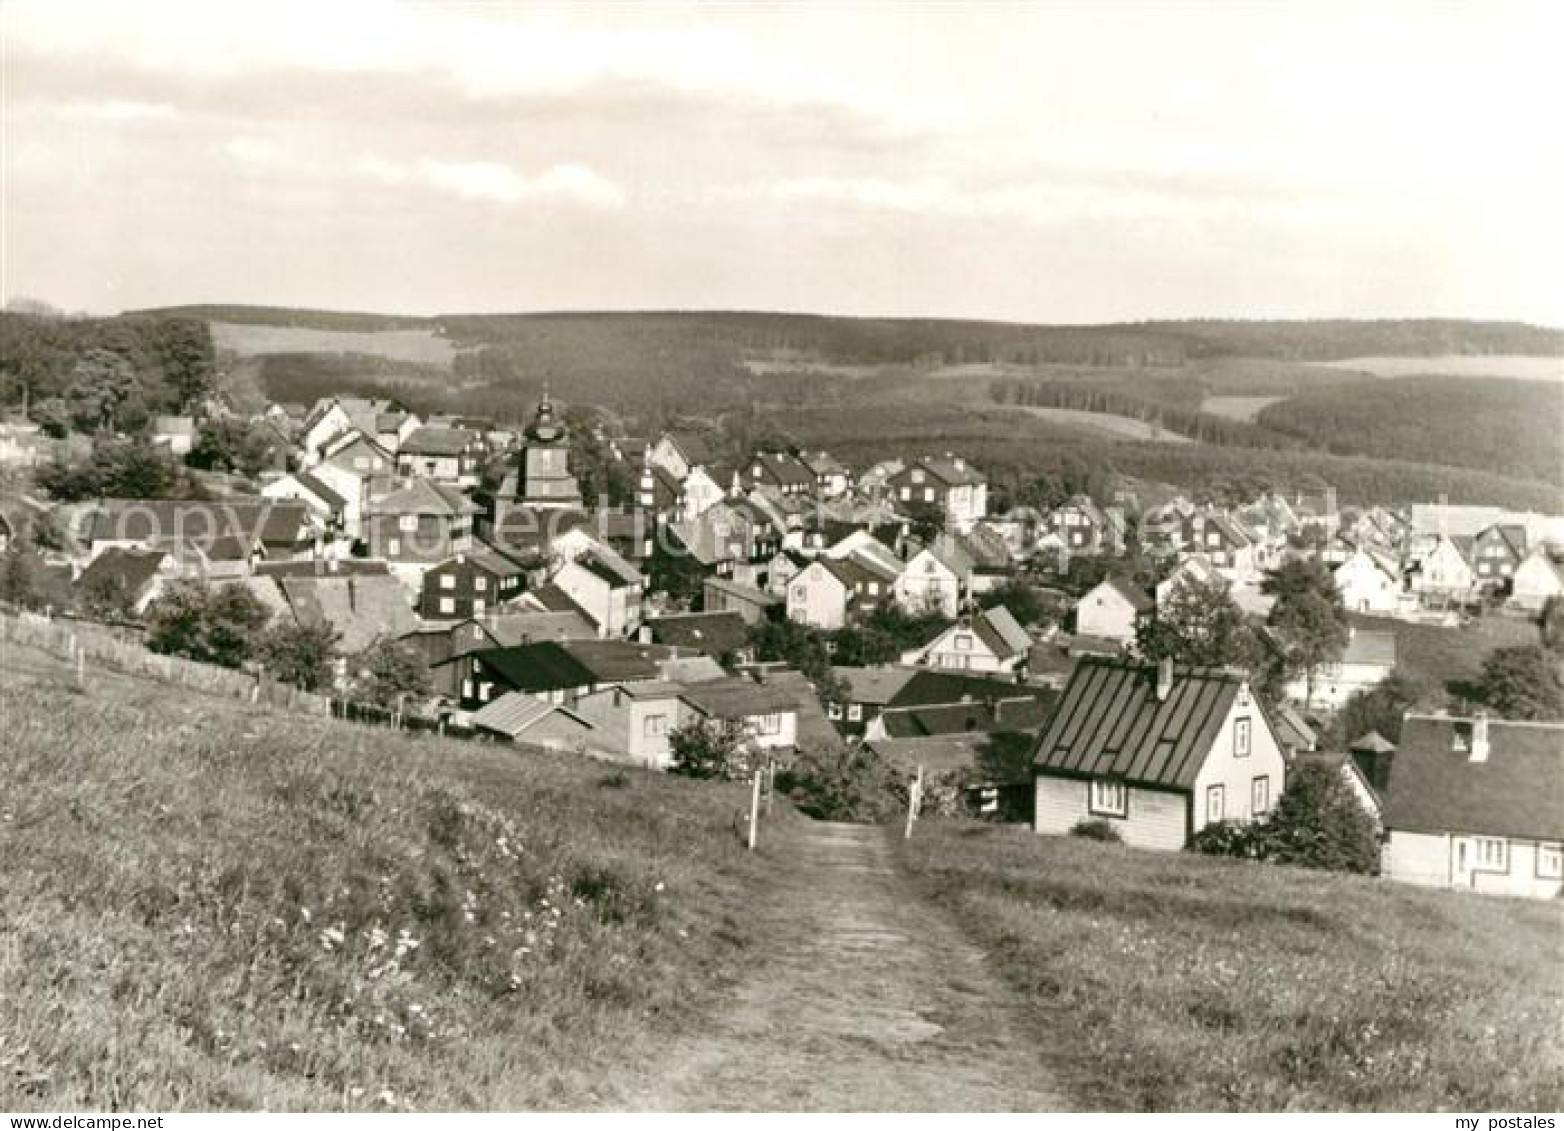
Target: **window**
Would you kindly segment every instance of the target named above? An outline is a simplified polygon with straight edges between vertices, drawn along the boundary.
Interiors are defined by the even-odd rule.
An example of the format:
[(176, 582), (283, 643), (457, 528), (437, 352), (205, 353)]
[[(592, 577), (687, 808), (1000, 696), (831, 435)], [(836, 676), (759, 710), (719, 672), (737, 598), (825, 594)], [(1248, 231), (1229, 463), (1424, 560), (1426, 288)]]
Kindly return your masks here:
[(757, 733), (764, 735), (775, 735), (781, 732), (781, 715), (775, 713), (757, 716)]
[(904, 501), (910, 501), (911, 497), (911, 490), (907, 487), (902, 487), (900, 490), (900, 498)]
[(1249, 687), (1246, 683), (1241, 685), (1238, 694), (1238, 704), (1242, 707), (1246, 707), (1250, 705), (1250, 691)]
[(1098, 779), (1090, 782), (1089, 811), (1093, 814), (1123, 817), (1127, 815), (1127, 786), (1121, 781)]
[(1225, 787), (1221, 785), (1208, 786), (1206, 798), (1206, 819), (1208, 823), (1218, 822), (1224, 819), (1225, 807)]
[(473, 616), (481, 615), (485, 610), (485, 601), (481, 598), (475, 598), (473, 601)]
[(953, 645), (956, 651), (970, 651), (972, 647), (972, 637), (968, 634), (958, 633), (954, 638)]
[(808, 588), (804, 585), (793, 586), (793, 597), (795, 601), (803, 602), (808, 600)]
[(353, 464), (355, 468), (362, 469), (366, 469), (370, 466), (368, 457), (358, 456), (353, 459)]
[(827, 704), (827, 719), (839, 721), (843, 718), (843, 710), (840, 704), (832, 702)]
[(1508, 844), (1506, 840), (1489, 838), (1478, 838), (1475, 843), (1476, 847), (1476, 861), (1475, 870), (1491, 871), (1507, 873), (1509, 869), (1508, 854)]
[(912, 471), (911, 478), (912, 482), (920, 484), (924, 482), (925, 478), (925, 472), (920, 469), (915, 469)]
[(925, 488), (924, 493), (924, 501), (931, 502), (935, 499), (935, 494), (933, 488)]
[(1251, 816), (1258, 817), (1269, 809), (1269, 781), (1268, 776), (1258, 776), (1252, 780)]
[(1564, 879), (1564, 845), (1557, 843), (1540, 843), (1537, 848), (1536, 871), (1538, 878)]
[(418, 515), (403, 515), (398, 518), (398, 529), (404, 532), (416, 532), (418, 529)]
[(455, 606), (454, 599), (449, 597), (442, 597), (439, 601), (439, 609), (442, 614), (454, 614), (455, 610)]
[(850, 704), (847, 709), (847, 717), (849, 721), (861, 721), (863, 716), (863, 708), (861, 704)]
[(456, 581), (454, 574), (442, 574), (439, 579), (439, 588), (443, 590), (454, 590)]
[(643, 737), (658, 737), (667, 733), (667, 716), (662, 714), (654, 714), (643, 717)]
[(387, 547), (387, 553), (391, 556), (398, 556), (400, 553), (400, 543), (399, 539), (393, 538), (388, 540)]
[(491, 697), (493, 689), (493, 684), (488, 681), (482, 681), (478, 688), (479, 698), (484, 701), (488, 701)]
[(487, 588), (487, 578), (480, 576), (474, 577), (474, 589), (478, 592), (485, 592)]
[(1251, 720), (1247, 717), (1236, 719), (1234, 733), (1234, 757), (1246, 757), (1250, 755), (1251, 733)]

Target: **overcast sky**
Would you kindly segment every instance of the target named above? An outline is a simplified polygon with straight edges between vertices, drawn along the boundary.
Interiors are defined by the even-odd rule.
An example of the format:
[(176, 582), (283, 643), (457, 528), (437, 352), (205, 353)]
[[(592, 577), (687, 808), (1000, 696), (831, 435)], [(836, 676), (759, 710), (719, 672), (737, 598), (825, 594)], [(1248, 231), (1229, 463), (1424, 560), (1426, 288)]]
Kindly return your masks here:
[(1034, 6), (532, 6), (489, 4), (86, 4), (4, 3), (3, 292), (93, 311), (190, 302), (244, 302), (419, 313), (620, 308), (745, 308), (1079, 322), (1182, 316), (1463, 316), (1563, 323), (1564, 82), (1556, 4), (1041, 4)]

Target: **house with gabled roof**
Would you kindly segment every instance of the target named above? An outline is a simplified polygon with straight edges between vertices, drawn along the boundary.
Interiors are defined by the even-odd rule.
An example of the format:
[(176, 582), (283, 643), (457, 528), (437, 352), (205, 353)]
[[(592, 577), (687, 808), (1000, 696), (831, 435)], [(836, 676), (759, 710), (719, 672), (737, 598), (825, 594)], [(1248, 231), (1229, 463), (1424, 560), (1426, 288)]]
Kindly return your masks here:
[(706, 578), (703, 582), (703, 605), (706, 611), (732, 611), (738, 615), (748, 624), (753, 625), (767, 618), (771, 609), (782, 603), (782, 598), (775, 594), (756, 587), (729, 580), (716, 578)]
[(1478, 586), (1488, 591), (1508, 590), (1516, 570), (1525, 559), (1529, 550), (1526, 527), (1519, 523), (1498, 523), (1484, 529), (1473, 537), (1471, 552)]
[(1403, 588), (1399, 567), (1395, 561), (1375, 551), (1359, 548), (1333, 570), (1333, 577), (1345, 608), (1359, 612), (1373, 614), (1393, 614), (1401, 607)]
[(1470, 559), (1471, 543), (1467, 538), (1438, 534), (1424, 543), (1419, 554), (1413, 558), (1406, 572), (1406, 583), (1409, 589), (1425, 602), (1464, 602), (1472, 597), (1476, 590), (1477, 576)]
[(1032, 642), (1030, 637), (1005, 606), (999, 605), (951, 625), (926, 645), (903, 655), (902, 662), (943, 669), (1019, 676), (1024, 673)]
[(716, 454), (712, 446), (703, 435), (687, 431), (667, 431), (662, 434), (651, 448), (646, 458), (651, 464), (665, 468), (681, 483), (694, 468), (710, 465), (715, 462)]
[(524, 645), (478, 650), (456, 655), (442, 663), (456, 666), (460, 699), (465, 708), (476, 709), (510, 691), (519, 691), (572, 707), (580, 697), (600, 687), (632, 680), (664, 679), (663, 666), (673, 657), (671, 648), (620, 640), (560, 641), (538, 641)]
[(844, 735), (861, 735), (870, 739), (1002, 731), (1035, 731), (1044, 722), (1055, 693), (1049, 689), (1016, 683), (1014, 679), (924, 666), (833, 667), (833, 675), (843, 688), (843, 698), (825, 703), (827, 719)]
[(1405, 883), (1498, 895), (1556, 898), (1564, 888), (1564, 724), (1409, 714), (1403, 722), (1399, 744), (1389, 768), (1382, 867), (1384, 877)]
[(1082, 596), (1074, 607), (1075, 631), (1080, 634), (1113, 641), (1123, 647), (1135, 642), (1140, 622), (1154, 612), (1154, 601), (1141, 588), (1121, 578), (1109, 576)]
[(948, 527), (963, 533), (987, 514), (988, 484), (987, 478), (963, 457), (947, 453), (940, 457), (925, 457), (913, 460), (900, 470), (890, 475), (886, 482), (894, 500), (903, 504), (918, 503), (933, 505), (943, 512)]
[(769, 487), (785, 495), (804, 496), (813, 495), (815, 487), (815, 475), (797, 456), (787, 452), (758, 452), (752, 460), (747, 473), (750, 481), (756, 487)]
[(258, 546), (267, 558), (306, 558), (314, 555), (318, 528), (306, 506), (298, 502), (245, 499), (215, 501), (152, 499), (103, 499), (93, 507), (87, 540), (91, 557), (111, 546), (150, 548), (194, 547), (204, 549), (237, 539), (247, 548)]
[(722, 679), (685, 684), (680, 696), (707, 722), (739, 735), (762, 750), (791, 749), (797, 744), (798, 708), (793, 692), (746, 677), (727, 677)]
[(827, 500), (839, 498), (847, 493), (851, 485), (851, 474), (847, 467), (828, 452), (821, 450), (809, 451), (800, 451), (798, 457), (814, 478), (813, 494), (819, 498)]
[(594, 754), (654, 769), (665, 769), (673, 762), (669, 734), (699, 717), (695, 708), (683, 698), (684, 684), (656, 677), (621, 681), (584, 692), (576, 699), (573, 709), (592, 724), (594, 731), (588, 746)]
[(1154, 588), (1154, 601), (1156, 605), (1165, 605), (1181, 586), (1188, 584), (1207, 586), (1218, 584), (1231, 589), (1231, 582), (1219, 572), (1205, 555), (1197, 553), (1180, 556), (1175, 566)]
[(462, 428), (426, 425), (410, 433), (402, 443), (396, 454), (397, 473), (403, 477), (431, 479), (440, 483), (468, 487), (476, 486), (480, 479), (483, 463), (488, 453), (488, 445), (480, 433)]
[(691, 467), (690, 471), (679, 483), (677, 499), (677, 512), (684, 521), (693, 521), (702, 517), (711, 509), (736, 494), (737, 474), (733, 469), (713, 464), (698, 464)]
[(921, 549), (906, 562), (895, 582), (894, 591), (896, 602), (904, 611), (915, 616), (933, 612), (948, 619), (954, 619), (967, 599), (971, 562), (960, 546), (945, 546), (940, 549), (930, 546)]
[(1117, 510), (1105, 511), (1086, 495), (1076, 495), (1049, 514), (1047, 522), (1048, 530), (1065, 554), (1087, 556), (1120, 556), (1124, 550), (1124, 527), (1122, 517)]
[(114, 546), (107, 549), (92, 560), (75, 580), (72, 587), (78, 601), (90, 610), (129, 614), (138, 618), (179, 575), (179, 567), (173, 555), (161, 550)]
[(390, 489), (395, 470), (395, 457), (377, 442), (354, 429), (331, 441), (321, 453), (321, 458), (309, 468), (309, 473), (344, 499), (342, 530), (347, 537), (358, 541), (366, 537), (364, 519), (371, 497)]
[(1085, 820), (1108, 822), (1129, 846), (1177, 852), (1206, 825), (1221, 821), (1250, 822), (1268, 814), (1284, 785), (1286, 764), (1271, 721), (1243, 673), (1224, 669), (1177, 667), (1170, 660), (1152, 666), (1124, 660), (1082, 658), (1078, 663), (1035, 747), (1036, 797), (1034, 827), (1039, 834), (1064, 835)]
[(569, 596), (592, 619), (602, 637), (617, 638), (633, 634), (641, 625), (645, 580), (636, 568), (605, 546), (597, 545), (565, 562), (552, 577), (551, 582)]
[(465, 620), (485, 613), (517, 597), (526, 585), (526, 569), (517, 560), (479, 541), (473, 550), (456, 554), (426, 570), (421, 579), (420, 615), (428, 619)]
[(538, 746), (548, 750), (584, 752), (588, 747), (594, 728), (591, 722), (576, 711), (561, 705), (546, 703), (532, 696), (517, 692), (510, 692), (485, 705), (472, 715), (470, 722), (473, 729), (516, 744)]
[(705, 654), (720, 661), (747, 662), (751, 657), (748, 625), (741, 615), (734, 611), (705, 611), (694, 613), (669, 614), (646, 620), (642, 629), (650, 635), (651, 642)]
[(474, 546), (473, 521), (479, 509), (471, 500), (454, 488), (425, 479), (413, 479), (404, 486), (370, 502), (367, 512), (366, 535), (372, 556), (382, 558), (396, 567), (419, 568), (443, 561), (457, 554), (471, 552)]
[(334, 534), (345, 531), (348, 502), (335, 488), (311, 471), (300, 471), (292, 474), (286, 474), (264, 485), (260, 491), (262, 498), (302, 502), (311, 509), (327, 532)]
[(1552, 597), (1564, 595), (1564, 564), (1550, 553), (1547, 544), (1538, 543), (1516, 569), (1511, 581), (1510, 604), (1515, 607), (1538, 613)]

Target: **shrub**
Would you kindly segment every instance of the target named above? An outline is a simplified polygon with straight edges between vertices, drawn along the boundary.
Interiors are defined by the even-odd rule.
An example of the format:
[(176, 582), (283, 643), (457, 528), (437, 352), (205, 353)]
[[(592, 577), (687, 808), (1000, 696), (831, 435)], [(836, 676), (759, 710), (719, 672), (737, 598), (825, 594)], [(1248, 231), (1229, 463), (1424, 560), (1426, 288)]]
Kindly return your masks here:
[(1076, 823), (1070, 830), (1070, 835), (1086, 839), (1107, 843), (1122, 843), (1123, 839), (1118, 829), (1110, 821), (1100, 818), (1084, 819)]
[(1311, 764), (1294, 769), (1275, 808), (1262, 820), (1248, 825), (1224, 820), (1207, 825), (1192, 836), (1189, 849), (1202, 854), (1253, 859), (1331, 871), (1374, 874), (1379, 868), (1379, 843), (1372, 818), (1365, 812), (1339, 773), (1329, 765)]
[(909, 792), (907, 782), (897, 770), (871, 750), (862, 746), (840, 750), (807, 748), (799, 752), (792, 765), (778, 773), (777, 789), (789, 795), (798, 810), (815, 819), (868, 823), (886, 823), (905, 813)]
[(1206, 825), (1191, 837), (1190, 849), (1204, 855), (1253, 858), (1257, 851), (1256, 826), (1223, 820)]
[(734, 779), (744, 775), (748, 768), (740, 736), (727, 728), (708, 725), (698, 719), (669, 732), (669, 742), (672, 759), (671, 771), (681, 776), (700, 779)]

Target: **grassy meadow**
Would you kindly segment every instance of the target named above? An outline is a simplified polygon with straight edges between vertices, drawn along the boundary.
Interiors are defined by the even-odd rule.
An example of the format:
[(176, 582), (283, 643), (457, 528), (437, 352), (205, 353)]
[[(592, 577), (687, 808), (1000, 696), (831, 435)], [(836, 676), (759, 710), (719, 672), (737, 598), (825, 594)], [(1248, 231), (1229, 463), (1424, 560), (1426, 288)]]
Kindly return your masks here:
[(1564, 982), (1564, 905), (1423, 891), (1376, 881), (1249, 863), (1145, 852), (1073, 838), (1040, 838), (1016, 826), (928, 822), (902, 850), (902, 863), (936, 902), (953, 916), (1036, 1012), (1039, 1037), (1062, 1050), (1072, 1076), (1096, 1080), (1094, 1099), (1107, 1107), (1134, 1110), (1374, 1110), (1555, 1111), (1564, 1106)]
[(0, 879), (0, 1109), (511, 1109), (612, 1107), (625, 1072), (652, 1060), (665, 1036), (698, 1020), (747, 958), (746, 908), (781, 847), (746, 855), (734, 830), (744, 792), (522, 749), (408, 737), (326, 720), (296, 719), (130, 677), (90, 670), (85, 693), (71, 692), (59, 661), (12, 644), (0, 660)]

